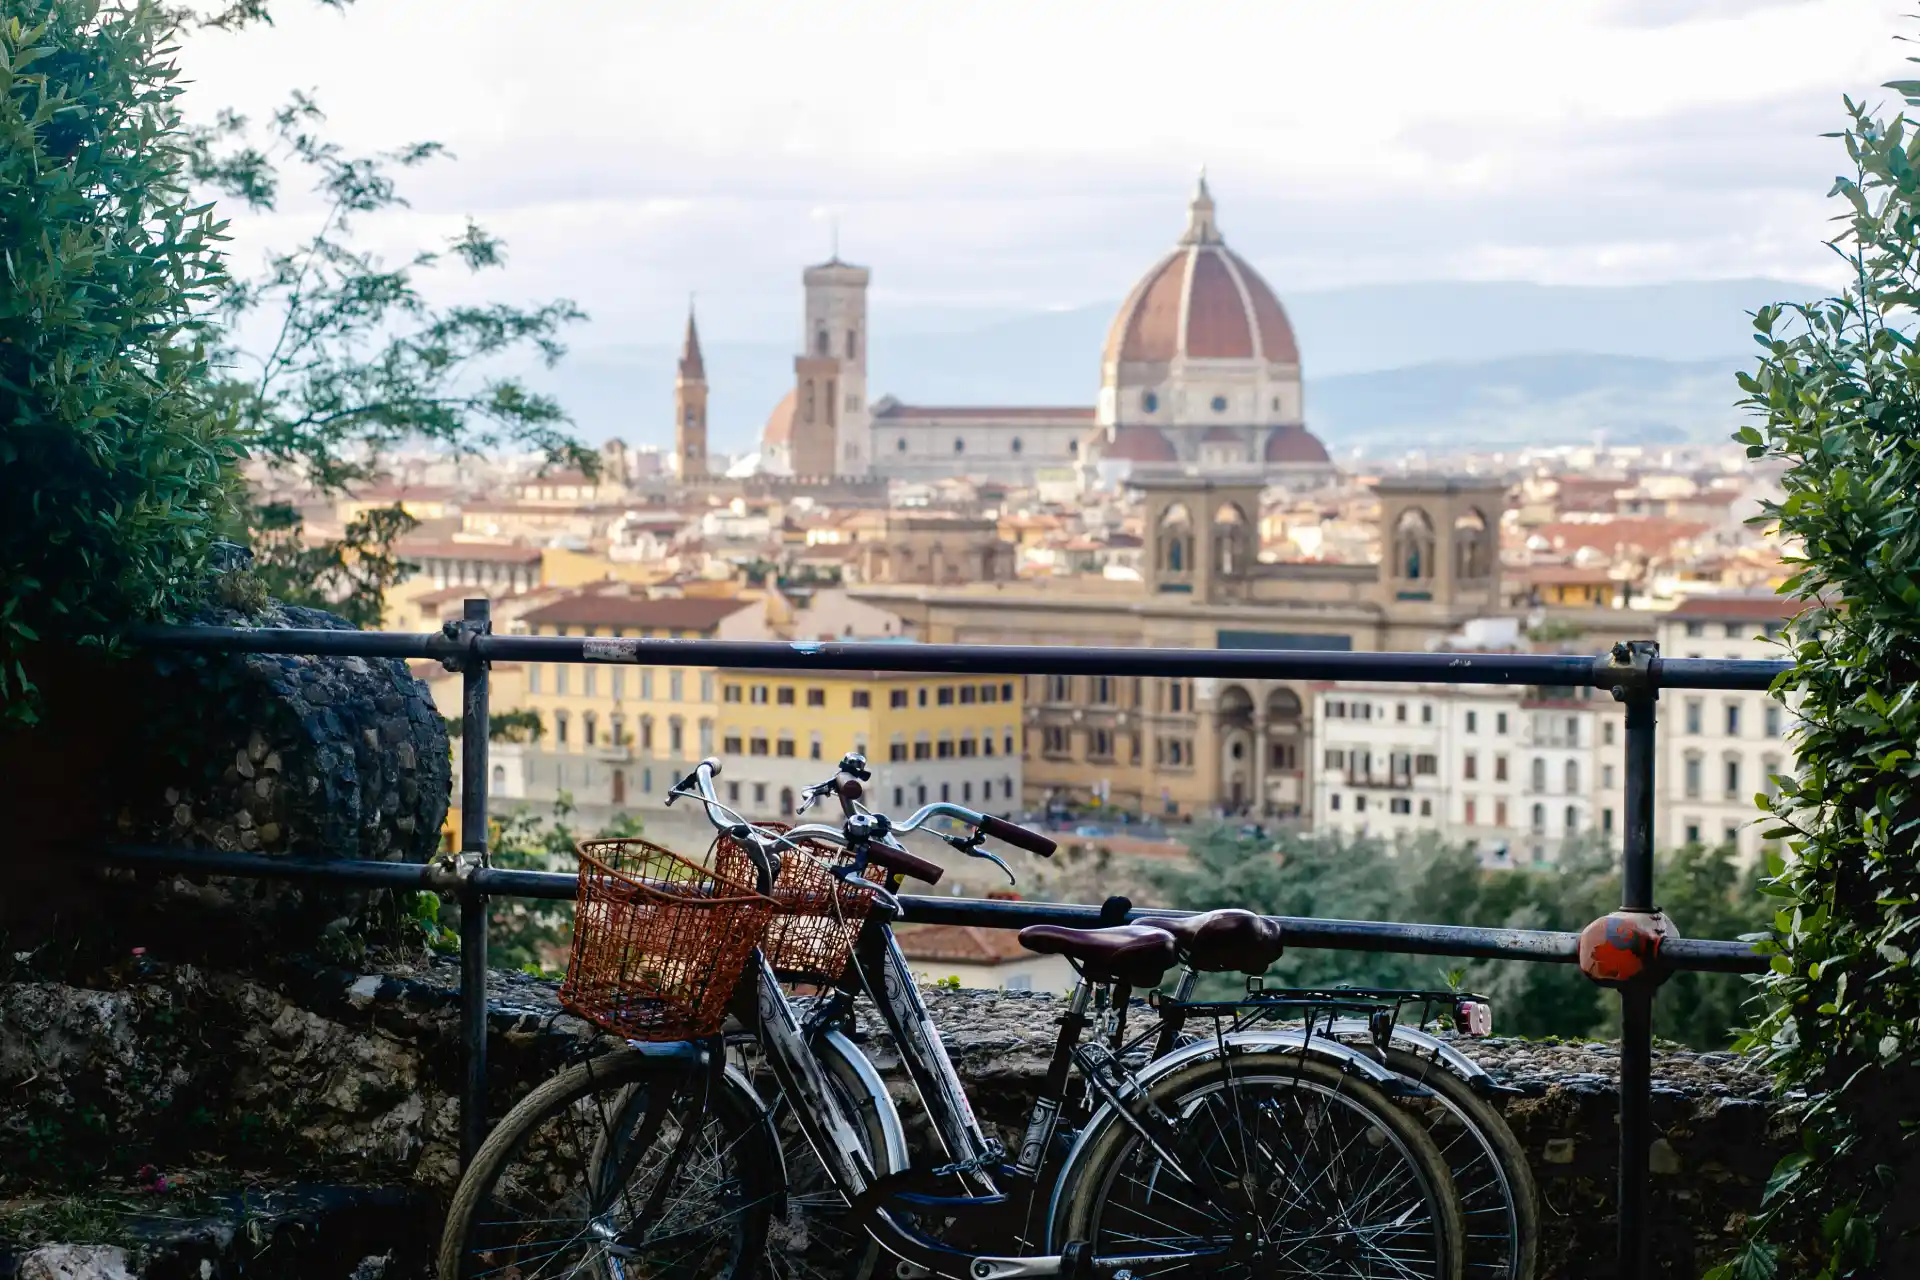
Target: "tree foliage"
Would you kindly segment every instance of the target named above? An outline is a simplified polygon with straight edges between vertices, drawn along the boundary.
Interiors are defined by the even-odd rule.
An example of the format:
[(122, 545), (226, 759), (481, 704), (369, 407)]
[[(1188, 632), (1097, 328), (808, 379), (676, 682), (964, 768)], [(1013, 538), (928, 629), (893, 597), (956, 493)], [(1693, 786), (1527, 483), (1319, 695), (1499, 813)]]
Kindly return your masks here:
[[(1287, 832), (1272, 840), (1251, 839), (1223, 826), (1193, 840), (1190, 862), (1160, 875), (1168, 905), (1198, 910), (1234, 905), (1277, 915), (1576, 931), (1619, 905), (1618, 856), (1598, 842), (1570, 841), (1552, 869), (1485, 869), (1467, 846), (1429, 839), (1398, 849), (1376, 838)], [(1581, 1037), (1611, 1032), (1617, 1004), (1570, 966), (1494, 961), (1460, 961), (1396, 954), (1289, 949), (1272, 971), (1273, 981), (1293, 985), (1444, 986), (1454, 980), (1492, 997), (1503, 1035)], [(1732, 937), (1762, 928), (1766, 914), (1751, 874), (1739, 871), (1730, 849), (1689, 846), (1661, 859), (1661, 905), (1691, 936)], [(1701, 1048), (1726, 1047), (1746, 993), (1745, 980), (1727, 975), (1682, 974), (1669, 981), (1656, 1005), (1656, 1034)]]
[(79, 0), (7, 0), (0, 7), (0, 272), (0, 510), (0, 706), (11, 719), (32, 718), (30, 651), (38, 641), (108, 640), (130, 619), (167, 614), (193, 597), (207, 549), (232, 522), (237, 444), (208, 402), (207, 330), (197, 319), (225, 287), (219, 248), (225, 224), (191, 198), (177, 103), (181, 87), (172, 57), (175, 21), (155, 4), (87, 4)]
[[(1913, 338), (1920, 315), (1920, 136), (1904, 115), (1887, 120), (1849, 99), (1843, 141), (1850, 167), (1830, 193), (1846, 203), (1832, 247), (1848, 262), (1853, 285), (1838, 297), (1812, 305), (1766, 307), (1755, 316), (1762, 357), (1739, 381), (1756, 422), (1737, 433), (1751, 456), (1785, 461), (1784, 499), (1763, 512), (1800, 551), (1784, 591), (1807, 604), (1785, 634), (1792, 666), (1775, 691), (1796, 701), (1798, 775), (1761, 802), (1786, 849), (1767, 888), (1776, 904), (1766, 1010), (1749, 1042), (1766, 1053), (1803, 1142), (1775, 1171), (1748, 1250), (1718, 1274), (1748, 1280), (1771, 1276), (1870, 1277), (1920, 1275), (1920, 990), (1912, 956), (1920, 944), (1920, 869), (1914, 849), (1920, 826), (1920, 507), (1920, 353)], [(1920, 81), (1889, 85), (1920, 105)]]
[[(506, 303), (435, 305), (423, 293), (426, 278), (448, 266), (475, 274), (504, 265), (504, 245), (470, 220), (442, 245), (391, 264), (357, 242), (363, 220), (406, 207), (400, 175), (449, 155), (437, 142), (418, 142), (385, 152), (354, 155), (324, 137), (324, 115), (312, 96), (298, 92), (259, 130), (230, 110), (192, 134), (193, 177), (258, 212), (283, 210), (287, 170), (306, 179), (319, 203), (314, 234), (292, 247), (273, 250), (259, 275), (237, 280), (220, 298), (219, 314), (229, 338), (216, 395), (252, 459), (277, 475), (329, 496), (378, 479), (387, 455), (401, 445), (437, 445), (454, 454), (496, 449), (527, 451), (592, 472), (598, 457), (567, 433), (568, 418), (557, 402), (498, 369), (502, 361), (530, 354), (549, 367), (564, 354), (560, 333), (585, 315), (566, 299), (524, 308)], [(397, 506), (356, 520), (342, 538), (312, 546), (291, 506), (266, 502), (251, 512), (258, 571), (276, 598), (334, 606), (362, 624), (378, 621), (384, 590), (407, 571), (392, 547), (414, 524)]]

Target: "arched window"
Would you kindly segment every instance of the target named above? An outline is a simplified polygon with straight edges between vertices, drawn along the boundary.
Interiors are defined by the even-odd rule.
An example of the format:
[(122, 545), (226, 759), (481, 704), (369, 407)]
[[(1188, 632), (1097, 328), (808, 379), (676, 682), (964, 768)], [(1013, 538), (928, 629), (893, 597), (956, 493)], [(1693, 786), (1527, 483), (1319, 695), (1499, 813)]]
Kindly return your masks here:
[(1565, 764), (1564, 773), (1565, 789), (1567, 793), (1572, 794), (1579, 793), (1579, 769), (1578, 762), (1574, 760), (1568, 760)]
[(569, 717), (565, 711), (555, 711), (554, 716), (556, 741), (562, 745), (567, 745), (569, 741)]
[(830, 341), (828, 331), (823, 327), (816, 332), (815, 341), (816, 354), (823, 357), (830, 355)]
[(780, 811), (783, 816), (794, 814), (796, 806), (795, 793), (792, 787), (783, 787), (779, 793)]
[(1410, 580), (1428, 579), (1434, 577), (1434, 532), (1432, 523), (1424, 511), (1417, 508), (1409, 508), (1401, 514), (1396, 526), (1394, 541), (1394, 565), (1400, 577)]
[(1531, 789), (1537, 793), (1544, 792), (1547, 788), (1547, 764), (1545, 760), (1537, 758), (1531, 764)]
[(1192, 521), (1187, 509), (1183, 504), (1176, 503), (1167, 507), (1160, 519), (1158, 534), (1158, 555), (1161, 568), (1174, 575), (1185, 575), (1191, 568)]
[(1238, 505), (1230, 503), (1222, 505), (1214, 516), (1214, 534), (1216, 571), (1223, 576), (1231, 576), (1244, 572), (1251, 557), (1251, 527), (1246, 515)]
[(492, 766), (491, 779), (491, 786), (496, 792), (504, 790), (506, 782), (506, 771), (504, 765), (497, 764)]
[(1453, 535), (1454, 576), (1464, 581), (1477, 580), (1490, 576), (1492, 567), (1491, 534), (1486, 517), (1478, 509), (1472, 509), (1455, 519)]
[(1567, 805), (1564, 813), (1565, 833), (1570, 836), (1576, 834), (1579, 829), (1579, 814), (1577, 808), (1572, 805)]
[(596, 745), (597, 737), (597, 718), (596, 713), (590, 711), (582, 713), (583, 735), (584, 743), (589, 746)]
[(1531, 828), (1536, 833), (1544, 832), (1546, 823), (1545, 808), (1543, 804), (1536, 803), (1532, 806), (1531, 815)]

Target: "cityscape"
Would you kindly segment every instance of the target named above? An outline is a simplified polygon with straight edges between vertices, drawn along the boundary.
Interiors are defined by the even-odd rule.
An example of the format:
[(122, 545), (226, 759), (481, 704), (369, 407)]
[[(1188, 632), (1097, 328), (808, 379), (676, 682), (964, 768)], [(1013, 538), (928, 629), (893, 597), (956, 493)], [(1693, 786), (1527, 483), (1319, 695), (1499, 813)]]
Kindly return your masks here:
[[(708, 436), (709, 381), (697, 314), (686, 316), (671, 402), (657, 407), (672, 444), (605, 442), (594, 475), (522, 461), (396, 452), (386, 477), (330, 503), (295, 494), (310, 536), (334, 535), (369, 509), (399, 505), (418, 524), (393, 550), (413, 570), (389, 591), (382, 626), (430, 632), (484, 594), (498, 629), (555, 636), (1598, 654), (1621, 640), (1652, 639), (1673, 656), (1767, 657), (1792, 606), (1773, 593), (1787, 575), (1780, 537), (1755, 518), (1780, 487), (1735, 444), (1443, 451), (1336, 465), (1303, 404), (1300, 347), (1282, 300), (1227, 241), (1217, 198), (1202, 174), (1168, 253), (1148, 266), (1112, 320), (1092, 405), (920, 406), (869, 391), (869, 268), (834, 260), (799, 270), (791, 390), (771, 409), (755, 449), (717, 454)], [(870, 758), (880, 795), (903, 807), (951, 798), (1149, 851), (1206, 822), (1468, 842), (1490, 867), (1550, 865), (1569, 839), (1617, 841), (1622, 823), (1618, 703), (1546, 690), (1015, 676), (979, 684), (882, 675), (823, 678), (723, 670), (530, 666), (495, 671), (494, 711), (532, 713), (539, 729), (496, 750), (491, 792), (497, 807), (570, 805), (590, 824), (651, 809), (696, 760), (718, 753), (729, 761), (725, 796), (751, 817), (791, 819), (800, 794), (850, 751)], [(1754, 799), (1790, 766), (1782, 707), (1755, 694), (1669, 701), (1655, 825), (1663, 845), (1727, 844), (1749, 863), (1763, 851)], [(448, 716), (457, 714), (458, 681), (425, 667)]]

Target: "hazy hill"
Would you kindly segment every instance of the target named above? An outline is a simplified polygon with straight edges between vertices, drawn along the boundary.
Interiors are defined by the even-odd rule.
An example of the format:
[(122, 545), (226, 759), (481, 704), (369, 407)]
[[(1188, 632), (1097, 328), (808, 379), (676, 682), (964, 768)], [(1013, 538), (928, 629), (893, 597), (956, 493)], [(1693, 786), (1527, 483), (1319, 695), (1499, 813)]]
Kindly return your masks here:
[[(1767, 301), (1813, 297), (1812, 286), (1773, 280), (1736, 280), (1609, 288), (1483, 283), (1387, 285), (1284, 295), (1303, 349), (1308, 422), (1337, 452), (1415, 447), (1440, 430), (1452, 441), (1497, 445), (1526, 441), (1587, 440), (1604, 430), (1612, 440), (1718, 439), (1732, 428), (1733, 371), (1751, 359), (1749, 311)], [(875, 309), (871, 392), (923, 403), (1086, 404), (1097, 392), (1101, 348), (1116, 302), (1060, 311), (958, 319), (942, 313)], [(663, 443), (670, 433), (673, 345), (595, 346), (589, 331), (561, 367), (546, 378), (589, 438)], [(785, 342), (710, 342), (706, 347), (715, 449), (749, 448), (770, 409), (791, 385), (791, 351)]]

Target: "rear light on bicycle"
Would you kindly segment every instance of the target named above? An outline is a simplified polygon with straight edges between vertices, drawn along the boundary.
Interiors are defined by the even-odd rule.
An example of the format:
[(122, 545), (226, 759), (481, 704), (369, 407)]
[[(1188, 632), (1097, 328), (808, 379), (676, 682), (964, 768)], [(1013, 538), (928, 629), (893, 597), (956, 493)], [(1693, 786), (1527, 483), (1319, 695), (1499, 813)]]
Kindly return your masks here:
[(1456, 1004), (1455, 1017), (1456, 1027), (1460, 1033), (1475, 1038), (1484, 1038), (1492, 1035), (1493, 1014), (1490, 1004), (1481, 1001), (1461, 1000)]

